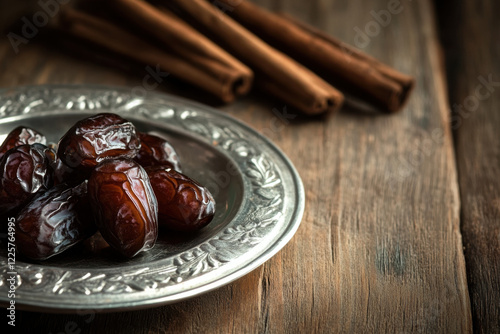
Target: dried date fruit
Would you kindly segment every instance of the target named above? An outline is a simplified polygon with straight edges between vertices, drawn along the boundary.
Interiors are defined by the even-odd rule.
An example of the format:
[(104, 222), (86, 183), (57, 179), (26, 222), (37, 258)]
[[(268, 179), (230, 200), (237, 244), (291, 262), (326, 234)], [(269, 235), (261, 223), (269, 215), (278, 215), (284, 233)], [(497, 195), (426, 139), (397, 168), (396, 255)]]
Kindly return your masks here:
[(99, 230), (106, 241), (115, 249), (125, 256), (132, 257), (142, 251), (153, 247), (157, 237), (158, 231), (157, 215), (158, 207), (156, 198), (146, 172), (137, 162), (129, 159), (117, 159), (115, 160), (107, 160), (98, 165), (93, 171), (89, 180), (89, 198)]
[(141, 147), (137, 155), (134, 160), (135, 160), (144, 167), (154, 166), (161, 165), (159, 166), (170, 165), (175, 171), (181, 172), (180, 160), (175, 150), (168, 141), (155, 135), (140, 132), (138, 133), (141, 143)]
[(29, 145), (37, 143), (45, 145), (46, 143), (46, 139), (44, 135), (31, 128), (23, 126), (19, 126), (10, 132), (0, 147), (0, 158), (9, 150), (18, 146), (27, 144)]
[(130, 122), (115, 114), (107, 113), (101, 113), (79, 121), (61, 138), (57, 153), (58, 157), (69, 167), (82, 170), (89, 172), (98, 164), (102, 161), (107, 159), (124, 158), (131, 158), (135, 157), (140, 147), (140, 141), (136, 133), (134, 125)]
[(49, 189), (52, 185), (52, 169), (50, 166), (49, 160), (45, 154), (47, 147), (40, 144), (35, 144), (31, 145), (24, 145), (18, 146), (6, 152), (0, 161), (0, 213), (3, 214), (20, 209), (30, 201), (37, 193)]
[(17, 250), (26, 257), (37, 260), (44, 260), (62, 252), (93, 235), (97, 230), (92, 218), (90, 206), (87, 197), (87, 184), (84, 182), (77, 186), (70, 187), (65, 184), (60, 184), (35, 197), (29, 204), (22, 209), (16, 221), (16, 236)]
[(159, 225), (177, 231), (194, 231), (202, 228), (208, 224), (213, 218), (215, 211), (215, 201), (208, 189), (202, 186), (195, 181), (182, 174), (175, 171), (166, 166), (153, 166), (145, 168), (149, 177), (158, 201), (158, 219)]

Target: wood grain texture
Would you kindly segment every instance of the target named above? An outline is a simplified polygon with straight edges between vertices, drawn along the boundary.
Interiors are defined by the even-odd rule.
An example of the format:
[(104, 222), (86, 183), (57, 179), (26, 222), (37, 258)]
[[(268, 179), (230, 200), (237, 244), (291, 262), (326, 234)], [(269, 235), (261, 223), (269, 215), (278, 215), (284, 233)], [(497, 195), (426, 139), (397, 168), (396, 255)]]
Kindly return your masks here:
[(455, 134), (459, 180), (462, 201), (461, 222), (471, 301), (474, 329), (478, 333), (500, 333), (500, 112), (500, 23), (497, 18), (500, 8), (498, 1), (468, 1), (460, 1), (459, 6), (446, 2), (440, 4), (440, 18), (442, 18), (443, 34), (447, 64), (450, 104), (453, 110), (453, 120), (452, 124)]
[[(389, 24), (371, 32), (362, 44), (355, 29), (376, 29), (376, 22), (370, 11), (387, 10), (388, 2), (384, 0), (371, 1), (321, 0), (307, 2), (295, 0), (261, 0), (261, 4), (274, 10), (285, 10), (358, 47), (396, 68), (417, 78), (417, 85), (409, 104), (401, 113), (391, 116), (366, 113), (347, 105), (339, 115), (311, 118), (297, 114), (279, 102), (256, 94), (220, 108), (250, 125), (273, 140), (291, 159), (302, 177), (306, 191), (306, 207), (303, 222), (296, 235), (282, 251), (250, 274), (222, 288), (184, 302), (148, 310), (123, 313), (59, 315), (19, 312), (19, 331), (36, 328), (41, 332), (70, 332), (80, 328), (83, 333), (355, 333), (376, 332), (407, 333), (471, 333), (472, 323), (459, 221), (460, 203), (443, 69), (440, 59), (433, 10), (430, 1), (401, 1), (400, 12), (391, 15)], [(142, 78), (101, 65), (70, 57), (40, 42), (29, 43), (19, 55), (15, 55), (3, 38), (0, 43), (0, 86), (43, 83), (87, 83), (140, 85)], [(184, 88), (169, 79), (159, 90), (179, 93)], [(277, 117), (285, 108), (291, 120)]]

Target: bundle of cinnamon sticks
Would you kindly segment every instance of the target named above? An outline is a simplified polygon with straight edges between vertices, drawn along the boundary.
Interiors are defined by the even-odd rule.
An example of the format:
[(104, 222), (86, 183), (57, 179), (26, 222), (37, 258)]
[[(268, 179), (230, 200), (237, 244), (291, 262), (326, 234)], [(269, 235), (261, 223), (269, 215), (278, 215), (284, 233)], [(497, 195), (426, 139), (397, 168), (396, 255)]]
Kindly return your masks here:
[(367, 101), (371, 101), (381, 109), (390, 112), (398, 111), (405, 105), (414, 83), (413, 78), (403, 74), (320, 31), (288, 16), (269, 12), (247, 1), (241, 0), (226, 14), (220, 10), (221, 5), (233, 6), (233, 0), (218, 0), (216, 4), (208, 0), (159, 0), (154, 4), (141, 0), (108, 0), (111, 10), (107, 16), (66, 8), (57, 27), (72, 35), (108, 50), (120, 57), (155, 66), (217, 97), (224, 102), (231, 102), (237, 97), (248, 93), (253, 85), (307, 114), (319, 114), (338, 110), (344, 102), (344, 95), (313, 71), (346, 81), (356, 87)]

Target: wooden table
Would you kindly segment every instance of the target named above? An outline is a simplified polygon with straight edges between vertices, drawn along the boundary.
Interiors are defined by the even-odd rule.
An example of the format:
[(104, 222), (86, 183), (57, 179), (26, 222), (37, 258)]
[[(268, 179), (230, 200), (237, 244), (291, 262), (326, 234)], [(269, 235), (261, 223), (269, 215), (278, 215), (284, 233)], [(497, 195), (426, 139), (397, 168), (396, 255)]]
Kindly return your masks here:
[[(147, 310), (108, 314), (84, 314), (64, 315), (18, 312), (17, 325), (20, 332), (79, 333), (307, 333), (365, 332), (416, 333), (500, 332), (500, 61), (500, 25), (497, 17), (500, 12), (500, 2), (467, 0), (456, 3), (438, 2), (437, 11), (430, 0), (400, 0), (397, 12), (384, 19), (380, 15), (394, 1), (342, 0), (260, 0), (261, 4), (273, 10), (284, 10), (315, 25), (406, 73), (416, 76), (417, 85), (409, 104), (402, 112), (394, 115), (365, 113), (348, 104), (339, 114), (311, 118), (286, 110), (295, 117), (289, 120), (277, 117), (273, 109), (281, 110), (288, 107), (278, 100), (254, 94), (221, 109), (270, 137), (291, 159), (302, 177), (306, 192), (306, 206), (303, 221), (296, 235), (286, 247), (269, 261), (246, 276), (220, 289), (183, 302)], [(129, 74), (111, 67), (69, 55), (35, 37), (16, 54), (3, 36), (0, 42), (0, 86), (5, 87), (28, 84), (63, 83), (89, 83), (140, 86), (142, 76)], [(187, 87), (167, 79), (157, 91), (186, 93)], [(360, 38), (360, 29), (368, 38)], [(0, 10), (5, 16), (6, 3)], [(270, 131), (272, 123), (280, 125)]]

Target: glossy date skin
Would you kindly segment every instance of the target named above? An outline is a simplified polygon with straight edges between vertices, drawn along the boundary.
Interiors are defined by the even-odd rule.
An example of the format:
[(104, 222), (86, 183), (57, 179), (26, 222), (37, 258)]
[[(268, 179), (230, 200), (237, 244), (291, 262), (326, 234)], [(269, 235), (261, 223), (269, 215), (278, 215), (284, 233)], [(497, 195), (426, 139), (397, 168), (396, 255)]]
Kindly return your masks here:
[(91, 174), (89, 181), (89, 198), (97, 225), (103, 237), (113, 248), (126, 257), (133, 257), (142, 251), (150, 249), (154, 246), (158, 233), (158, 225), (157, 218), (158, 204), (148, 177), (144, 169), (136, 162), (130, 159), (118, 159), (114, 160), (107, 160), (98, 165)]
[(107, 113), (103, 113), (89, 117), (78, 122), (60, 139), (57, 155), (61, 161), (71, 168), (82, 170), (89, 172), (101, 162), (108, 159), (123, 158), (134, 158), (140, 149), (140, 141), (136, 133), (134, 125), (130, 122), (115, 114)]
[(195, 181), (182, 174), (175, 171), (166, 166), (153, 166), (145, 168), (149, 177), (158, 201), (158, 217), (159, 225), (172, 230), (188, 232), (199, 230), (208, 224), (213, 218), (215, 211), (215, 201), (208, 189), (202, 186)]
[(6, 152), (0, 161), (0, 214), (4, 214), (17, 211), (27, 204), (37, 193), (45, 191), (52, 186), (52, 169), (50, 166), (49, 160), (45, 154), (47, 147), (40, 144), (35, 144), (31, 145), (24, 145), (18, 146)]
[(134, 160), (136, 161), (144, 167), (155, 166), (163, 166), (167, 165), (172, 167), (175, 171), (181, 172), (180, 160), (173, 146), (166, 140), (157, 136), (150, 134), (140, 132), (138, 133), (141, 143), (141, 147)]
[(35, 130), (28, 127), (23, 126), (19, 126), (10, 132), (0, 147), (0, 158), (9, 150), (18, 146), (27, 144), (29, 145), (37, 143), (45, 145), (46, 143), (46, 139), (44, 135)]
[(90, 206), (87, 197), (87, 184), (84, 182), (74, 187), (70, 187), (65, 184), (60, 184), (35, 197), (29, 204), (22, 209), (16, 221), (16, 240), (17, 250), (26, 257), (36, 260), (44, 260), (62, 252), (93, 235), (97, 230), (92, 218)]

